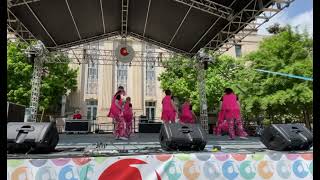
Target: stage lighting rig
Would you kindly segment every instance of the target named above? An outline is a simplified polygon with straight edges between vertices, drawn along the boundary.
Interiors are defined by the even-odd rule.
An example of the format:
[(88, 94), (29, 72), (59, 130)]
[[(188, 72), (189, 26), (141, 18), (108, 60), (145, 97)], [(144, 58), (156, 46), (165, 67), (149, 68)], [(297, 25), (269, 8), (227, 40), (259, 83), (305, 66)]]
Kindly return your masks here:
[(29, 63), (34, 64), (34, 61), (35, 57), (39, 57), (44, 55), (45, 52), (45, 48), (42, 42), (40, 41), (39, 41), (35, 44), (30, 46), (25, 50), (25, 54), (27, 54), (28, 59)]
[(203, 64), (205, 70), (209, 69), (208, 68), (208, 64), (210, 63), (214, 63), (214, 57), (210, 56), (207, 49), (201, 48), (197, 53), (196, 55), (196, 59), (201, 63)]

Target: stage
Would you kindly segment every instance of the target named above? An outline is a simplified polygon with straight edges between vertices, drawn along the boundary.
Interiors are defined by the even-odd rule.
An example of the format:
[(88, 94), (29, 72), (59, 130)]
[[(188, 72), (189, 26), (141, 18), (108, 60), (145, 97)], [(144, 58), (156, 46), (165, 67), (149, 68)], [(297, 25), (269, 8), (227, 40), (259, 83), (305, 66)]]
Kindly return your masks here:
[[(234, 140), (228, 140), (228, 136), (218, 136), (209, 135), (207, 145), (204, 151), (200, 152), (168, 152), (161, 150), (158, 138), (158, 134), (142, 134), (136, 133), (128, 141), (120, 140), (115, 140), (112, 134), (60, 134), (60, 138), (59, 143), (56, 148), (58, 151), (50, 154), (30, 154), (26, 155), (8, 154), (7, 165), (8, 163), (8, 179), (14, 180), (22, 175), (29, 179), (74, 179), (111, 179), (186, 179), (299, 179), (312, 179), (313, 169), (313, 150), (308, 151), (290, 152), (279, 152), (266, 149), (264, 145), (260, 142), (258, 137), (250, 137), (246, 140), (242, 140), (238, 138)], [(218, 148), (215, 150), (211, 149), (214, 147)]]

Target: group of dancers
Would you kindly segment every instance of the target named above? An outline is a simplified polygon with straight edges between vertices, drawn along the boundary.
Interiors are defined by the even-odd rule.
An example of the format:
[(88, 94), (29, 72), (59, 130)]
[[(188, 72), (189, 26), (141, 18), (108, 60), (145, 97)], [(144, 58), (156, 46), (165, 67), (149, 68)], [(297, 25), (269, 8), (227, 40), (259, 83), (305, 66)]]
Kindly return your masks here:
[(179, 117), (179, 122), (182, 123), (196, 123), (196, 117), (193, 111), (192, 112), (192, 107), (189, 100), (187, 98), (181, 108), (181, 114), (177, 113), (179, 112), (173, 100), (173, 97), (170, 90), (165, 90), (165, 96), (162, 101), (162, 109), (161, 120), (165, 123), (175, 123), (178, 115)]
[(127, 140), (132, 132), (132, 127), (133, 113), (132, 109), (131, 98), (130, 97), (126, 97), (124, 102), (124, 100), (125, 92), (123, 87), (119, 85), (118, 90), (114, 96), (113, 96), (111, 105), (110, 110), (107, 116), (113, 119), (114, 125), (115, 123), (114, 134), (116, 139)]
[[(241, 119), (240, 104), (237, 96), (233, 92), (232, 88), (226, 88), (224, 94), (221, 99), (220, 110), (218, 115), (218, 119), (215, 130), (215, 134), (220, 136), (223, 130), (229, 133), (229, 139), (232, 140), (237, 136), (243, 139), (247, 139), (247, 134), (243, 128), (243, 123)], [(132, 106), (130, 97), (126, 97), (124, 101), (125, 92), (123, 87), (119, 85), (118, 90), (112, 99), (110, 110), (108, 116), (112, 118), (115, 125), (114, 134), (116, 139), (127, 140), (130, 136), (132, 132), (132, 123), (133, 117)], [(170, 90), (165, 90), (165, 96), (162, 101), (162, 109), (161, 120), (165, 123), (177, 123), (175, 119), (179, 119), (178, 123), (187, 124), (192, 124), (197, 123), (197, 118), (192, 110), (192, 106), (189, 100), (190, 99), (186, 99), (181, 108), (181, 112), (179, 112), (177, 107), (174, 102), (172, 94)]]

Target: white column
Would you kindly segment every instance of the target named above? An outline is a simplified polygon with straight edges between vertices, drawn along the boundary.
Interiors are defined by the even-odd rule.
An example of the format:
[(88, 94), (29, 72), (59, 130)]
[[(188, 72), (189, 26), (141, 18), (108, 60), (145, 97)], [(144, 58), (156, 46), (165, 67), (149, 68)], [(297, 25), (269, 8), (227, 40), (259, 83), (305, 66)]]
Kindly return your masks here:
[(61, 116), (64, 117), (65, 115), (66, 100), (66, 95), (63, 95), (61, 99)]

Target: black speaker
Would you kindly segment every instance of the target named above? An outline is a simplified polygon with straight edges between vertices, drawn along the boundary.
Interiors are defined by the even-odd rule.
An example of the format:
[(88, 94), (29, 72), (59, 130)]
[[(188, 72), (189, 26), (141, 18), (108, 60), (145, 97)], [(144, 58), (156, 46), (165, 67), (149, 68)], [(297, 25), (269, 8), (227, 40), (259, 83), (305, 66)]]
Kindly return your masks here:
[(207, 136), (206, 132), (202, 129), (200, 125), (196, 124), (183, 124), (183, 125), (179, 123), (166, 123), (162, 125), (160, 132), (159, 138), (162, 149), (169, 151), (171, 150), (196, 151), (203, 150), (205, 147), (207, 143)]
[(139, 133), (159, 133), (162, 126), (162, 124), (160, 121), (159, 123), (157, 122), (153, 123), (139, 123)]
[(312, 147), (313, 143), (313, 134), (304, 125), (300, 124), (272, 124), (272, 125), (268, 127), (263, 130), (260, 138), (262, 142), (268, 149), (280, 151), (302, 150), (308, 150)]
[(52, 123), (36, 123), (30, 122), (22, 123), (12, 122), (7, 124), (7, 149), (8, 153), (46, 153), (54, 151), (57, 144), (59, 140), (59, 135), (55, 123), (51, 122)]
[(66, 120), (65, 123), (65, 132), (82, 133), (88, 133), (90, 131), (90, 127), (89, 122), (88, 120), (78, 120), (72, 119), (70, 120)]
[(25, 106), (16, 104), (9, 102), (7, 102), (7, 122), (24, 122), (25, 110)]

